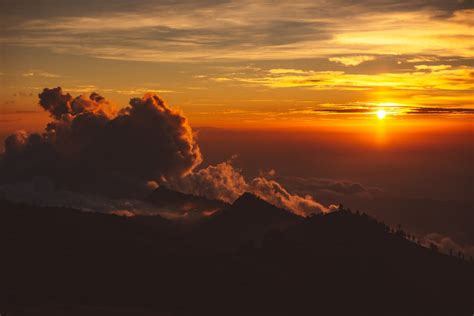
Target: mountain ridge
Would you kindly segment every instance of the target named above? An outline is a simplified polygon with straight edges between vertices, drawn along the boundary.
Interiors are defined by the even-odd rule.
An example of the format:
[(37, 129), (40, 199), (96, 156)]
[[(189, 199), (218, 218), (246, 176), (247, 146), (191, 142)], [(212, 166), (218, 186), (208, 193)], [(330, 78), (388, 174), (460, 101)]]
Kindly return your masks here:
[(45, 208), (0, 201), (0, 241), (4, 257), (0, 288), (0, 307), (10, 315), (23, 315), (37, 308), (47, 308), (46, 314), (75, 315), (72, 311), (87, 308), (91, 315), (102, 315), (105, 307), (113, 314), (137, 315), (175, 314), (182, 315), (247, 315), (251, 312), (261, 315), (313, 315), (318, 312), (327, 315), (346, 315), (357, 311), (365, 315), (463, 315), (471, 310), (474, 279), (474, 265), (464, 260), (439, 253), (408, 240), (400, 230), (394, 230), (364, 214), (341, 209), (332, 213), (303, 218), (278, 208), (250, 194), (245, 194), (227, 208), (212, 215), (205, 221), (195, 223), (196, 230), (181, 230), (164, 219), (157, 218), (160, 225), (149, 225), (146, 221), (155, 217), (137, 219), (107, 214), (90, 213), (62, 208)]

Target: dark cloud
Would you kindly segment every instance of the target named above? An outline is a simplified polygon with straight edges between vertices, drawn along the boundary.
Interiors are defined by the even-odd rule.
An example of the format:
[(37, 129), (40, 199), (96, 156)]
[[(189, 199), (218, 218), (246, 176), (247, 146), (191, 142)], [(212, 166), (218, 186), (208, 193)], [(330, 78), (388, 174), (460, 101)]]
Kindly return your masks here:
[(468, 0), (464, 1), (426, 0), (402, 0), (404, 1), (396, 0), (339, 0), (335, 2), (342, 6), (352, 6), (360, 10), (372, 12), (397, 12), (416, 11), (426, 9), (436, 10), (438, 12), (436, 17), (441, 18), (445, 18), (451, 16), (454, 11), (468, 9), (474, 7), (473, 2)]
[(283, 183), (290, 189), (301, 194), (311, 194), (316, 196), (321, 193), (331, 193), (341, 195), (356, 195), (363, 196), (381, 193), (380, 188), (370, 187), (366, 187), (359, 183), (355, 182), (342, 180), (324, 179), (312, 177), (307, 178), (290, 176), (279, 176), (275, 178), (280, 182)]
[(18, 97), (16, 96), (25, 97), (32, 97), (33, 95), (33, 93), (31, 92), (27, 92), (19, 91), (18, 93), (14, 93), (13, 96)]
[[(171, 13), (186, 12), (204, 9), (218, 8), (226, 4), (232, 4), (231, 0), (212, 0), (198, 1), (182, 0), (178, 1), (162, 0), (137, 0), (132, 2), (125, 0), (108, 0), (99, 2), (92, 0), (72, 1), (68, 1), (66, 6), (63, 0), (44, 0), (40, 1), (30, 0), (2, 0), (2, 13), (6, 16), (14, 16), (26, 19), (37, 18), (49, 18), (96, 14), (94, 15), (121, 13), (138, 12), (147, 11), (155, 9), (167, 10)], [(439, 11), (439, 16), (443, 17), (457, 10), (473, 8), (473, 2), (468, 0), (460, 1), (430, 0), (356, 0), (340, 0), (334, 1), (331, 6), (320, 4), (305, 9), (311, 12), (319, 10), (325, 13), (328, 8), (335, 6), (341, 8), (352, 8), (359, 11), (378, 12), (410, 11), (424, 9), (435, 9)], [(273, 4), (277, 5), (282, 1), (277, 1)]]
[(64, 94), (59, 86), (53, 89), (45, 89), (39, 96), (41, 106), (50, 113), (53, 120), (47, 125), (43, 134), (35, 134), (29, 135), (25, 132), (19, 132), (6, 138), (4, 155), (0, 162), (0, 169), (5, 175), (3, 182), (26, 180), (39, 176), (50, 177), (57, 185), (84, 191), (98, 191), (113, 194), (117, 192), (133, 192), (132, 187), (145, 189), (147, 180), (180, 177), (192, 171), (202, 160), (199, 148), (195, 141), (187, 120), (180, 112), (170, 108), (156, 95), (148, 94), (141, 98), (132, 99), (129, 106), (118, 112), (100, 95), (93, 93), (89, 97), (79, 96), (75, 98), (68, 94)]
[(334, 113), (353, 114), (366, 113), (370, 113), (374, 111), (374, 109), (366, 108), (333, 108), (329, 109), (320, 109), (314, 110), (315, 112), (326, 113)]
[(193, 10), (210, 7), (224, 3), (229, 2), (228, 0), (206, 0), (197, 2), (186, 0), (157, 0), (136, 0), (132, 2), (125, 0), (104, 0), (99, 3), (94, 0), (68, 1), (66, 5), (63, 0), (44, 0), (40, 1), (28, 0), (3, 0), (1, 4), (2, 12), (5, 17), (14, 17), (16, 21), (26, 19), (69, 17), (81, 15), (85, 16), (96, 15), (105, 15), (125, 13), (147, 11), (155, 9), (182, 10)]
[(474, 114), (474, 109), (470, 108), (438, 107), (413, 107), (415, 108), (409, 108), (411, 109), (405, 113), (409, 114)]
[(46, 111), (50, 112), (53, 117), (58, 120), (64, 115), (72, 112), (70, 102), (71, 104), (72, 96), (69, 94), (62, 94), (62, 91), (60, 87), (50, 89), (45, 89), (39, 96), (40, 99), (39, 103)]
[[(383, 107), (391, 112), (407, 114), (422, 114), (426, 115), (447, 114), (474, 114), (474, 109), (470, 108), (450, 107), (428, 107), (430, 106), (422, 107), (400, 106), (392, 106), (388, 107)], [(382, 107), (375, 105), (366, 105), (366, 106), (347, 104), (343, 104), (345, 105), (340, 105), (329, 108), (322, 108), (316, 109), (313, 111), (317, 113), (336, 114), (370, 114), (374, 113)]]

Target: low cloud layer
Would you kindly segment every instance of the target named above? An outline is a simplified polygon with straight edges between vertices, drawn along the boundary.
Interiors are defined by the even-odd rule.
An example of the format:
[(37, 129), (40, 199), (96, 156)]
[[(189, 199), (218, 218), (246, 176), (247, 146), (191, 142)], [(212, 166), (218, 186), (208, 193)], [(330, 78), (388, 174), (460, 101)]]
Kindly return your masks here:
[(313, 177), (305, 178), (301, 177), (289, 176), (282, 177), (278, 175), (275, 179), (286, 186), (289, 189), (300, 194), (311, 194), (336, 196), (355, 196), (361, 198), (369, 198), (378, 196), (382, 194), (382, 189), (375, 187), (368, 187), (356, 182), (344, 180), (325, 179)]
[(423, 237), (422, 241), (424, 245), (428, 246), (432, 244), (436, 246), (440, 252), (451, 255), (456, 256), (463, 256), (467, 259), (468, 258), (474, 258), (474, 245), (464, 245), (457, 242), (448, 236), (446, 236), (436, 233), (432, 233)]
[(126, 199), (113, 199), (98, 195), (81, 193), (65, 190), (57, 190), (52, 182), (48, 178), (38, 177), (29, 182), (4, 185), (0, 186), (0, 198), (5, 198), (11, 201), (41, 206), (64, 207), (90, 212), (108, 213), (123, 216), (148, 215), (156, 215), (167, 210), (165, 209), (157, 209), (155, 206), (140, 200)]
[(199, 198), (192, 197), (188, 198), (184, 197), (182, 200), (174, 201), (172, 196), (166, 196), (157, 203), (156, 199), (113, 198), (98, 194), (73, 191), (56, 188), (54, 184), (48, 178), (42, 177), (37, 177), (28, 182), (17, 183), (0, 185), (0, 198), (19, 203), (45, 207), (61, 207), (89, 212), (93, 212), (111, 214), (128, 217), (139, 216), (161, 216), (169, 220), (192, 221), (197, 220), (212, 214), (226, 206), (225, 204), (212, 201), (200, 203)]
[(168, 183), (169, 187), (188, 193), (206, 197), (212, 199), (218, 199), (226, 202), (231, 203), (245, 192), (251, 192), (270, 203), (277, 206), (291, 211), (302, 216), (307, 216), (314, 213), (327, 212), (335, 208), (335, 206), (326, 207), (314, 200), (310, 194), (303, 196), (291, 193), (275, 180), (262, 176), (256, 177), (250, 180), (246, 180), (239, 169), (234, 167), (230, 161), (227, 161), (216, 165), (212, 165), (198, 171), (192, 173), (187, 176)]

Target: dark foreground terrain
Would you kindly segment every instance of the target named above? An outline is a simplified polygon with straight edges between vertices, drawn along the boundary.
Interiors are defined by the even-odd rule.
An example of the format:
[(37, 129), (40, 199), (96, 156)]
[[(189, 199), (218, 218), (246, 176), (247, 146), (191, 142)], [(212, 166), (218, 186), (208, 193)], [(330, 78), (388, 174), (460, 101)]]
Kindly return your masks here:
[(0, 201), (0, 312), (2, 316), (33, 315), (470, 315), (474, 312), (474, 265), (469, 261), (445, 255), (419, 245), (400, 230), (394, 230), (364, 214), (355, 214), (343, 209), (326, 215), (319, 215), (305, 219), (277, 208), (249, 194), (245, 194), (233, 204), (199, 222), (189, 225), (178, 224), (160, 217), (128, 217), (84, 212), (63, 208), (41, 208)]

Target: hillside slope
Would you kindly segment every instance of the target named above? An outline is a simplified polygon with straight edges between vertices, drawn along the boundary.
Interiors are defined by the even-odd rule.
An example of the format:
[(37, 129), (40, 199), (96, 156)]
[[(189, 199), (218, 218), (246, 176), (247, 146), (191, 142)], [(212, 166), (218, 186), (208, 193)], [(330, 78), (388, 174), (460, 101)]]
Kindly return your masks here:
[[(154, 225), (146, 225), (147, 218), (135, 219), (95, 213), (86, 213), (68, 209), (34, 207), (0, 201), (0, 235), (2, 254), (2, 268), (0, 272), (0, 310), (8, 315), (268, 315), (466, 315), (473, 310), (474, 267), (472, 263), (437, 253), (405, 239), (401, 233), (390, 232), (386, 226), (365, 215), (353, 214), (347, 211), (339, 211), (306, 219), (297, 217), (248, 194), (235, 202), (233, 206), (214, 215), (194, 231), (181, 230), (168, 220), (150, 217)], [(195, 237), (207, 228), (213, 238), (222, 237), (218, 248), (208, 247), (209, 239)], [(227, 238), (245, 229), (247, 223), (253, 234), (244, 234), (245, 238)], [(253, 235), (259, 229), (266, 232)]]

